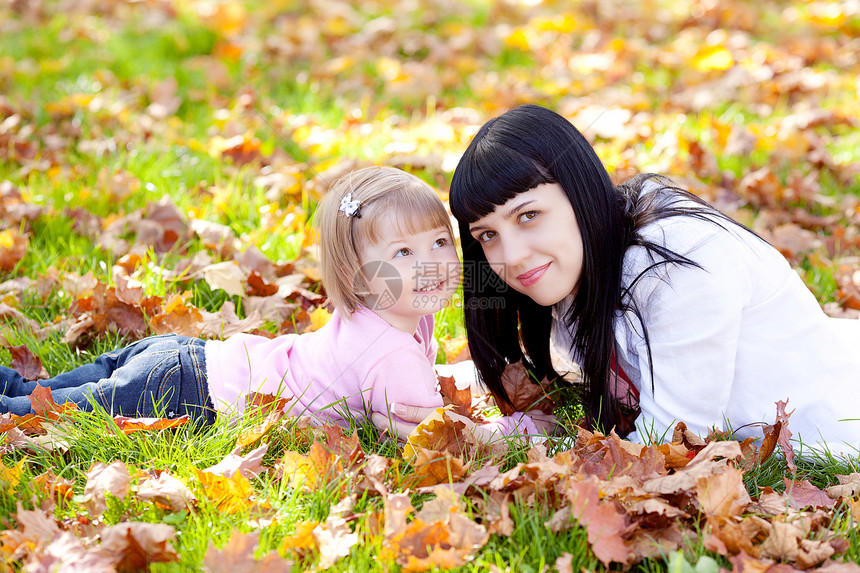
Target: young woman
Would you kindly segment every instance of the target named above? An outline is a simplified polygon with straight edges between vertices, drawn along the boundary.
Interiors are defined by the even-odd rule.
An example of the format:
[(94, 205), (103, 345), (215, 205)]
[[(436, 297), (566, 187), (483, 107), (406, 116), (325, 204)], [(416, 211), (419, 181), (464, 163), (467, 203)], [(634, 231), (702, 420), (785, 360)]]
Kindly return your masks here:
[[(461, 265), (453, 242), (450, 218), (434, 189), (416, 177), (391, 167), (369, 167), (346, 175), (334, 184), (317, 212), (323, 281), (335, 311), (326, 325), (313, 333), (283, 335), (273, 339), (249, 334), (237, 334), (225, 340), (205, 340), (173, 335), (151, 337), (101, 356), (93, 362), (38, 384), (50, 387), (55, 403), (74, 402), (84, 410), (99, 406), (111, 413), (130, 416), (189, 415), (212, 423), (216, 416), (235, 417), (243, 412), (249, 393), (276, 394), (293, 398), (292, 414), (313, 414), (320, 422), (339, 423), (375, 415), (388, 425), (391, 401), (433, 408), (443, 405), (433, 366), (439, 346), (433, 337), (433, 314), (445, 306), (460, 283)], [(0, 367), (0, 411), (23, 415), (31, 412), (30, 394), (38, 382), (28, 381), (10, 368)], [(528, 415), (520, 414), (482, 425), (483, 435), (537, 432)]]
[(537, 377), (555, 376), (550, 350), (552, 342), (564, 361), (580, 365), (585, 389), (584, 405), (590, 420), (608, 431), (618, 423), (618, 397), (629, 380), (642, 411), (629, 438), (639, 441), (666, 439), (679, 420), (704, 437), (711, 428), (734, 431), (737, 439), (762, 435), (757, 425), (774, 422), (777, 400), (788, 401), (789, 427), (797, 439), (810, 446), (857, 456), (860, 449), (860, 321), (829, 318), (781, 254), (756, 235), (659, 176), (638, 176), (616, 188), (588, 141), (566, 119), (547, 109), (526, 104), (486, 123), (474, 137), (454, 173), (450, 195), (452, 212), (459, 221), (464, 258), (465, 317), (470, 350), (482, 380), (499, 400), (507, 399), (499, 377), (506, 364), (523, 358)]

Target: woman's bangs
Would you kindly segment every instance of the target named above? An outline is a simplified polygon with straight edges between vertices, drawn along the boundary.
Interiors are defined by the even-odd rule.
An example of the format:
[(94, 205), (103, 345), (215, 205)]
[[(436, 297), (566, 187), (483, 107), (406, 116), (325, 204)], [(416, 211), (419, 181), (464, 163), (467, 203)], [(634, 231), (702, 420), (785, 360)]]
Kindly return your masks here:
[(502, 205), (519, 194), (544, 183), (556, 182), (541, 164), (509, 147), (502, 145), (492, 145), (485, 149), (479, 145), (463, 164), (458, 166), (451, 188), (450, 203), (452, 213), (462, 223), (472, 223), (493, 212), (498, 206)]

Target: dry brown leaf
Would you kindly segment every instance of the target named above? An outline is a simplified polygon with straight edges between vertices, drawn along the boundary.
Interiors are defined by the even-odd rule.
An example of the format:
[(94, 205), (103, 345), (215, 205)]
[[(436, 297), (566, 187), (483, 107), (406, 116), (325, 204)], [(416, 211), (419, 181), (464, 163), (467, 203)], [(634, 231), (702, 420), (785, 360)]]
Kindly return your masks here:
[[(645, 482), (642, 487), (649, 492), (663, 494), (671, 494), (691, 491), (698, 483), (699, 479), (722, 472), (727, 466), (727, 459), (737, 459), (743, 455), (737, 442), (724, 441), (722, 442), (712, 442), (705, 446), (688, 465), (680, 469), (673, 474), (652, 479)], [(723, 458), (715, 462), (714, 458)]]
[(796, 561), (798, 566), (802, 569), (807, 570), (820, 564), (834, 555), (836, 551), (828, 541), (804, 539), (800, 541), (800, 548), (798, 549)]
[[(425, 521), (420, 513), (411, 523), (406, 523), (406, 516), (413, 510), (406, 494), (398, 494), (389, 497), (386, 503), (386, 542), (380, 554), (380, 559), (394, 561), (401, 565), (403, 571), (415, 572), (428, 570), (434, 567), (445, 569), (463, 566), (489, 540), (489, 534), (483, 526), (474, 522), (457, 510), (456, 502), (452, 503), (453, 498), (448, 497), (430, 509), (423, 517), (433, 518), (442, 517), (442, 519), (430, 522)], [(451, 511), (442, 511), (442, 507), (448, 507)]]
[(442, 408), (438, 408), (415, 428), (407, 438), (407, 442), (403, 451), (403, 458), (408, 461), (414, 460), (418, 454), (416, 448), (437, 451), (445, 451), (457, 455), (463, 453), (466, 447), (467, 441), (464, 430), (466, 426), (463, 422), (452, 420), (446, 415), (446, 411), (454, 406), (447, 406)]
[(456, 413), (466, 416), (470, 416), (472, 412), (472, 401), (471, 390), (468, 386), (463, 389), (458, 389), (453, 376), (440, 376), (436, 376), (440, 386), (440, 391), (445, 405), (452, 404)]
[(678, 422), (673, 431), (672, 443), (683, 445), (687, 450), (697, 452), (703, 448), (706, 444), (706, 442), (696, 434), (689, 430), (684, 422)]
[(175, 538), (174, 527), (164, 524), (133, 522), (123, 523), (106, 528), (101, 534), (101, 545), (96, 553), (101, 556), (109, 558), (113, 561), (118, 572), (130, 572), (147, 570), (151, 564), (176, 561), (179, 557), (170, 542)]
[(442, 483), (454, 483), (462, 480), (466, 473), (466, 466), (462, 460), (447, 451), (432, 450), (418, 446), (413, 446), (416, 456), (413, 462), (414, 472), (409, 477), (410, 486), (416, 488), (430, 486)]
[(47, 371), (43, 366), (40, 358), (34, 355), (27, 346), (5, 346), (13, 358), (9, 366), (15, 370), (27, 380), (42, 380), (50, 377)]
[(526, 412), (537, 408), (545, 413), (552, 413), (554, 408), (553, 403), (543, 386), (532, 381), (521, 362), (506, 365), (501, 381), (511, 403), (502, 401), (498, 405), (503, 415), (511, 415), (517, 412)]
[(113, 420), (124, 434), (129, 434), (141, 431), (156, 431), (164, 429), (176, 427), (186, 424), (190, 421), (188, 415), (184, 415), (174, 418), (129, 418), (124, 416), (116, 415)]
[(10, 229), (0, 230), (0, 271), (7, 272), (13, 271), (18, 263), (25, 255), (27, 251), (29, 240), (27, 236), (19, 234), (15, 228), (8, 228)]
[(780, 428), (777, 442), (783, 452), (786, 462), (787, 467), (792, 474), (796, 473), (797, 468), (794, 462), (794, 455), (793, 448), (790, 442), (792, 434), (789, 428), (789, 418), (794, 410), (787, 413), (785, 409), (789, 400), (787, 398), (785, 402), (781, 401), (776, 401), (777, 411), (776, 422), (780, 424)]
[(87, 480), (84, 491), (86, 499), (85, 505), (91, 514), (100, 515), (107, 509), (106, 497), (108, 493), (120, 499), (124, 499), (129, 490), (130, 482), (130, 477), (128, 469), (124, 463), (118, 460), (108, 465), (102, 462), (98, 462), (92, 465), (86, 475)]
[(31, 540), (40, 545), (44, 545), (48, 543), (52, 540), (60, 533), (60, 529), (54, 517), (43, 510), (24, 510), (19, 500), (17, 506), (16, 520), (20, 528), (23, 529), (26, 538)]
[(860, 473), (853, 473), (849, 475), (836, 475), (840, 484), (824, 488), (828, 495), (835, 499), (844, 499), (857, 497), (860, 493)]
[(742, 472), (732, 467), (726, 467), (723, 471), (717, 474), (700, 478), (696, 486), (696, 495), (704, 513), (708, 518), (722, 522), (728, 519), (740, 516), (751, 501), (744, 484)]
[(796, 509), (802, 509), (806, 507), (819, 507), (831, 509), (836, 505), (836, 501), (823, 491), (812, 484), (807, 480), (792, 480), (788, 478), (784, 478), (786, 489), (786, 494), (789, 498), (789, 505)]
[(161, 311), (151, 318), (151, 323), (154, 331), (158, 334), (177, 334), (185, 336), (200, 337), (204, 326), (203, 317), (198, 308), (186, 304), (186, 300), (192, 295), (189, 291), (183, 294), (172, 294), (161, 307)]
[(775, 520), (772, 523), (770, 534), (760, 547), (764, 555), (783, 561), (791, 562), (796, 559), (798, 552), (800, 540), (805, 537), (805, 532), (799, 527), (795, 523)]
[(195, 504), (196, 498), (183, 482), (166, 472), (162, 472), (156, 477), (150, 477), (134, 488), (135, 493), (138, 498), (145, 501), (151, 500), (176, 512), (189, 509)]
[(591, 476), (581, 481), (568, 480), (565, 494), (570, 503), (571, 516), (586, 528), (589, 544), (596, 557), (608, 568), (611, 562), (626, 564), (630, 559), (631, 550), (623, 539), (632, 531), (626, 520), (626, 514), (620, 511), (613, 502), (604, 502), (600, 500), (599, 482), (596, 477)]
[(204, 558), (204, 567), (207, 573), (280, 573), (290, 570), (293, 566), (292, 562), (283, 559), (275, 551), (271, 551), (261, 559), (255, 559), (254, 554), (258, 544), (258, 533), (245, 534), (234, 528), (227, 543), (219, 551), (211, 542)]
[(393, 493), (385, 496), (384, 513), (384, 532), (386, 537), (390, 537), (402, 534), (406, 530), (407, 524), (407, 518), (414, 510), (409, 497), (408, 493)]
[(327, 520), (313, 529), (313, 533), (320, 556), (319, 567), (323, 569), (329, 568), (342, 558), (348, 556), (352, 547), (358, 543), (360, 537), (351, 531), (346, 519), (330, 515)]
[(217, 464), (205, 470), (205, 472), (215, 475), (232, 478), (237, 472), (247, 478), (251, 478), (255, 477), (267, 469), (262, 463), (263, 458), (268, 449), (268, 444), (262, 444), (262, 445), (243, 456), (241, 452), (242, 447), (240, 446), (235, 449)]
[(260, 273), (255, 270), (252, 270), (246, 280), (247, 285), (244, 293), (248, 296), (268, 297), (277, 294), (279, 290), (278, 284), (269, 283), (265, 281)]

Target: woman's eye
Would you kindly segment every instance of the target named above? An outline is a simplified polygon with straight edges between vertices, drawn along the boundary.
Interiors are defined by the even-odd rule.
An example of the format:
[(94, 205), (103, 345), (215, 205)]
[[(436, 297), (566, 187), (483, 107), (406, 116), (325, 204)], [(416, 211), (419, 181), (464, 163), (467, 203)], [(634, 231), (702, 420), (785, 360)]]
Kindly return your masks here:
[(411, 254), (411, 252), (407, 247), (406, 249), (405, 247), (400, 249), (396, 252), (394, 256), (396, 257), (400, 257), (407, 256)]
[(477, 237), (477, 240), (482, 243), (490, 240), (496, 236), (496, 231), (482, 231)]
[(533, 219), (537, 216), (538, 212), (539, 211), (532, 210), (522, 213), (519, 217), (520, 222), (525, 222), (529, 221)]
[(445, 246), (448, 244), (448, 240), (444, 238), (438, 238), (434, 243), (434, 248), (440, 248)]

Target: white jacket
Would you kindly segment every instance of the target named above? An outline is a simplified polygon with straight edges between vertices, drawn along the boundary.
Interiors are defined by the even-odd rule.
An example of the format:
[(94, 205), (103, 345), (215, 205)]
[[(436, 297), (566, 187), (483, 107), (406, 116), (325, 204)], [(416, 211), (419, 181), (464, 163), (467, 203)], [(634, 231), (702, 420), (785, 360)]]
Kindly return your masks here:
[[(794, 449), (801, 456), (810, 449), (828, 449), (836, 456), (860, 454), (860, 320), (838, 319), (825, 316), (816, 299), (778, 251), (748, 231), (724, 221), (719, 225), (687, 216), (673, 216), (644, 227), (643, 236), (699, 263), (703, 268), (665, 264), (641, 278), (631, 290), (649, 334), (654, 375), (653, 390), (646, 345), (639, 320), (630, 312), (618, 315), (615, 325), (619, 364), (640, 394), (641, 415), (636, 420), (637, 431), (627, 437), (633, 441), (669, 439), (677, 421), (704, 437), (710, 428), (733, 429), (738, 439), (763, 436), (759, 425), (775, 423), (776, 400), (788, 401), (789, 429), (801, 444)], [(627, 286), (653, 262), (644, 248), (633, 247), (624, 256), (623, 285)], [(554, 350), (570, 349), (571, 335), (558, 319), (553, 328)], [(568, 297), (553, 309), (555, 319), (562, 317), (572, 301)]]

